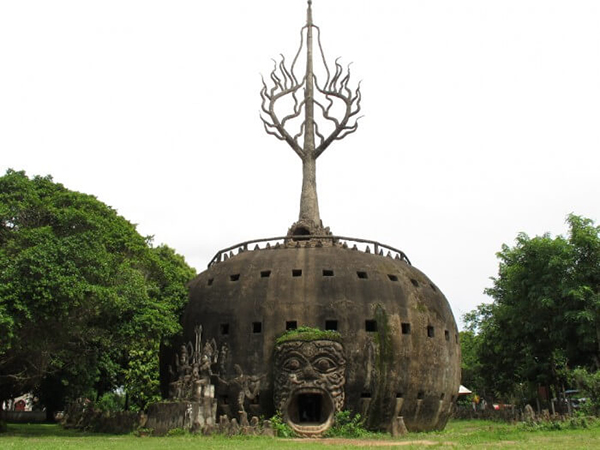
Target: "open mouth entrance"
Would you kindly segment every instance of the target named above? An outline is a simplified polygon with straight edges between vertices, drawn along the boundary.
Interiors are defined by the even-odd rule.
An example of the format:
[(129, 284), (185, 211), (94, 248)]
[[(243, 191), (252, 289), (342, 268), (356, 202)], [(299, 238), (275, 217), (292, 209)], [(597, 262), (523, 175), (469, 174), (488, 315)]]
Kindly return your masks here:
[(298, 414), (300, 423), (322, 423), (323, 421), (321, 417), (322, 413), (322, 400), (323, 396), (319, 394), (302, 394), (298, 396)]
[(294, 395), (287, 408), (288, 423), (297, 433), (312, 435), (321, 433), (327, 430), (333, 423), (334, 406), (329, 395), (323, 392), (302, 392)]

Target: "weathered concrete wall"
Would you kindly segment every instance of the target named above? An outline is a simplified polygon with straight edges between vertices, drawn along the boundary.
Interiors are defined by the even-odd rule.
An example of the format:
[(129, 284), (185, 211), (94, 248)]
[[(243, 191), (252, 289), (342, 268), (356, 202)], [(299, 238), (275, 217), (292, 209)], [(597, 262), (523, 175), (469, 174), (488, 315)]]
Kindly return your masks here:
[[(242, 253), (210, 267), (191, 283), (189, 303), (184, 316), (186, 339), (192, 340), (195, 326), (202, 324), (205, 340), (214, 338), (219, 348), (227, 343), (229, 355), (221, 377), (225, 379), (234, 375), (234, 364), (238, 364), (244, 375), (261, 376), (260, 395), (246, 407), (249, 414), (269, 417), (275, 412), (273, 402), (272, 357), (275, 340), (292, 324), (325, 329), (334, 325), (341, 334), (347, 360), (344, 408), (367, 414), (371, 428), (388, 429), (397, 416), (402, 416), (407, 428), (412, 431), (440, 429), (445, 426), (456, 398), (460, 379), (460, 348), (456, 323), (448, 302), (437, 286), (416, 268), (401, 260), (339, 247), (267, 249)], [(227, 391), (217, 387), (220, 415), (227, 411)]]

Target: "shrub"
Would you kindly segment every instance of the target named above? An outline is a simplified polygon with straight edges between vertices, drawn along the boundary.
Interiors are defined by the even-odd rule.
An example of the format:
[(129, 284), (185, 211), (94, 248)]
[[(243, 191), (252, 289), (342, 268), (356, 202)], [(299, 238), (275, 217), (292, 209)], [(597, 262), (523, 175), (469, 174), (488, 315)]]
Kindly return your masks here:
[(286, 438), (295, 437), (295, 433), (292, 429), (288, 424), (284, 422), (281, 412), (278, 411), (270, 420), (273, 429), (276, 436)]
[(364, 420), (361, 415), (357, 413), (352, 418), (352, 413), (346, 410), (336, 413), (334, 425), (326, 432), (326, 437), (343, 437), (352, 438), (363, 437), (369, 433), (364, 427)]

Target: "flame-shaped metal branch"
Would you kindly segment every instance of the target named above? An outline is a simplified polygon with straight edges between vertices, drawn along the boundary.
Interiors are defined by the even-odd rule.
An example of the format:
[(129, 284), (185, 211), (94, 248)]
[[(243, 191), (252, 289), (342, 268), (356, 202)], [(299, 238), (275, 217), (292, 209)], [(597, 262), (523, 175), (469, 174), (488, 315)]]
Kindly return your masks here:
[[(320, 30), (312, 21), (312, 1), (308, 0), (307, 17), (306, 25), (301, 29), (301, 39), (300, 46), (288, 70), (283, 54), (279, 63), (274, 60), (274, 67), (270, 75), (271, 82), (269, 88), (263, 77), (261, 119), (267, 133), (287, 142), (303, 161), (303, 183), (300, 214), (300, 220), (313, 222), (317, 227), (321, 225), (316, 190), (316, 160), (329, 146), (335, 140), (339, 140), (356, 131), (361, 107), (360, 82), (354, 90), (349, 87), (350, 77), (349, 65), (345, 71), (336, 59), (334, 64), (335, 72), (331, 72), (325, 57), (320, 40)], [(325, 79), (320, 83), (315, 74), (313, 64), (313, 30), (317, 32), (316, 40)], [(304, 47), (306, 47), (306, 69), (304, 75), (299, 78), (296, 74), (296, 65)], [(276, 105), (284, 99), (288, 99), (286, 105), (292, 109), (281, 120), (276, 111)], [(322, 122), (320, 128), (317, 119)], [(316, 110), (319, 114), (315, 118)]]

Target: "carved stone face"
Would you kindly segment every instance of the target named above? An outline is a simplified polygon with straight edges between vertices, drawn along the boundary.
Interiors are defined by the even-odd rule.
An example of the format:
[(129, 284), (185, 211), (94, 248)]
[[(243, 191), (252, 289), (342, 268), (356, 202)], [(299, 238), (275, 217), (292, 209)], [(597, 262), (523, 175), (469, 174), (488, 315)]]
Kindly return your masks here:
[(334, 413), (342, 410), (344, 403), (345, 370), (346, 362), (343, 351), (343, 346), (338, 342), (330, 340), (314, 340), (312, 341), (289, 341), (278, 345), (275, 350), (274, 361), (274, 398), (276, 408), (282, 412), (285, 421), (297, 432), (301, 434), (319, 434), (326, 430), (332, 425)]

